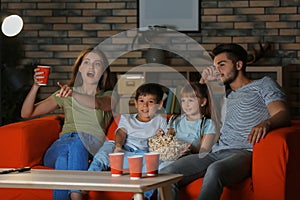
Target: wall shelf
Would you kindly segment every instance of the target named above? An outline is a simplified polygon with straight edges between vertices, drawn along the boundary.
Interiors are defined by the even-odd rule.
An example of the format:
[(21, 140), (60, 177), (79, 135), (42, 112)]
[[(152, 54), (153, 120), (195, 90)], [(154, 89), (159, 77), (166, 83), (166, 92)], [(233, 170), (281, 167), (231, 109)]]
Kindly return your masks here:
[[(137, 67), (131, 66), (121, 66), (111, 66), (111, 72), (116, 73), (117, 76), (127, 73), (136, 74), (140, 74), (145, 78), (145, 82), (156, 82), (170, 88), (172, 87), (176, 87), (179, 85), (183, 85), (187, 80), (192, 81), (197, 81), (193, 79), (200, 78), (200, 74), (194, 67), (188, 66), (180, 66), (170, 67), (158, 66), (154, 65), (150, 66), (141, 66)], [(249, 72), (249, 78), (255, 79), (260, 78), (267, 75), (277, 81), (280, 86), (282, 86), (283, 82), (282, 66), (247, 66), (247, 72)], [(120, 99), (115, 112), (122, 113), (132, 113), (136, 112), (134, 106), (132, 94), (135, 92), (128, 90), (128, 94), (124, 94), (120, 95)], [(124, 80), (117, 83), (122, 85), (124, 88)], [(201, 71), (206, 68), (203, 67), (198, 69)], [(123, 88), (122, 91), (126, 91)]]
[[(252, 76), (256, 78), (259, 78), (266, 75), (269, 75), (275, 79), (281, 87), (283, 84), (283, 77), (282, 66), (247, 66), (246, 71), (250, 73), (250, 77)], [(145, 66), (141, 67), (127, 66), (111, 66), (111, 71), (116, 73), (118, 74), (122, 74), (126, 73), (130, 71), (130, 73), (140, 73), (144, 75), (146, 78), (148, 73), (174, 73), (174, 71), (172, 71), (167, 67), (165, 68), (161, 66)], [(194, 67), (186, 66), (174, 66), (172, 68), (180, 73), (186, 73), (186, 79), (191, 81), (192, 73), (197, 73), (197, 71)], [(205, 69), (205, 67), (201, 67), (203, 68), (198, 68), (201, 69)]]

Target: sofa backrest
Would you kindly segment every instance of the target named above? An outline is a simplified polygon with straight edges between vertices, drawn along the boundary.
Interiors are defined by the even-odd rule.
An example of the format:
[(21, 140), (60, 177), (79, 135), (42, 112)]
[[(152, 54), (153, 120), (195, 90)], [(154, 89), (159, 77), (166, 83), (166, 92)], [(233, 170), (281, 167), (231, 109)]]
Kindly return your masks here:
[(118, 126), (118, 123), (120, 119), (120, 115), (115, 115), (113, 116), (114, 120), (113, 118), (112, 122), (109, 127), (107, 132), (107, 136), (108, 140), (114, 140), (115, 136), (115, 132)]

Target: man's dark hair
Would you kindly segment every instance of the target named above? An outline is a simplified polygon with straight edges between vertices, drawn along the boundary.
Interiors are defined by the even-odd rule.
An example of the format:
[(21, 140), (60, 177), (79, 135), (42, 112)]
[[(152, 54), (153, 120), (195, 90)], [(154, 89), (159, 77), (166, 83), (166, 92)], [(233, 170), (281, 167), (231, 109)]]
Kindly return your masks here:
[(243, 63), (242, 71), (244, 71), (245, 73), (247, 61), (248, 55), (246, 50), (241, 46), (235, 43), (227, 43), (225, 44), (220, 44), (213, 49), (212, 54), (213, 57), (217, 56), (217, 55), (225, 52), (230, 60), (232, 60), (233, 63), (235, 63), (238, 61), (242, 61)]
[(157, 98), (157, 102), (158, 104), (162, 100), (164, 92), (162, 86), (158, 84), (154, 83), (147, 83), (140, 86), (139, 87), (136, 92), (135, 99), (138, 100), (138, 97), (142, 95), (142, 96), (149, 95), (155, 95)]

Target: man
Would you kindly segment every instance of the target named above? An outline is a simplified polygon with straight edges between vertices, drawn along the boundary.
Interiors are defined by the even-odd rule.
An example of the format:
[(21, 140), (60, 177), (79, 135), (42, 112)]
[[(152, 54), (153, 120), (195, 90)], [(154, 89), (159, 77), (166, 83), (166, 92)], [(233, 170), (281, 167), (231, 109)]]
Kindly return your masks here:
[(202, 186), (198, 200), (215, 200), (220, 199), (224, 186), (230, 186), (243, 180), (251, 175), (252, 155), (253, 145), (266, 136), (270, 130), (290, 125), (290, 117), (285, 100), (285, 96), (279, 87), (278, 84), (268, 77), (257, 80), (251, 80), (246, 75), (247, 52), (238, 44), (220, 44), (212, 51), (214, 59), (214, 66), (218, 73), (212, 68), (205, 69), (202, 75), (202, 82), (215, 79), (217, 76), (223, 82), (227, 89), (225, 101), (224, 105), (223, 120), (220, 132), (221, 134), (218, 143), (213, 146), (211, 153), (201, 158), (196, 154), (183, 157), (167, 167), (161, 170), (161, 173), (176, 173), (184, 175), (183, 179), (173, 188), (174, 195), (174, 199), (179, 198), (176, 194), (178, 187), (184, 186), (201, 177), (204, 177)]

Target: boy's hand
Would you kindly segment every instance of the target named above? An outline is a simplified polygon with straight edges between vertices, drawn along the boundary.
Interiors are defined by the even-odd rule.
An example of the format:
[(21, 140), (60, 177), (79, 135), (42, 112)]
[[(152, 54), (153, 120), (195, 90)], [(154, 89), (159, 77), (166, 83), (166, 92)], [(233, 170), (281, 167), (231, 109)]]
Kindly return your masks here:
[(158, 129), (155, 134), (156, 136), (160, 136), (164, 135), (164, 131), (162, 129)]
[(122, 147), (115, 146), (117, 147), (114, 149), (114, 153), (123, 152), (125, 151), (123, 150)]

